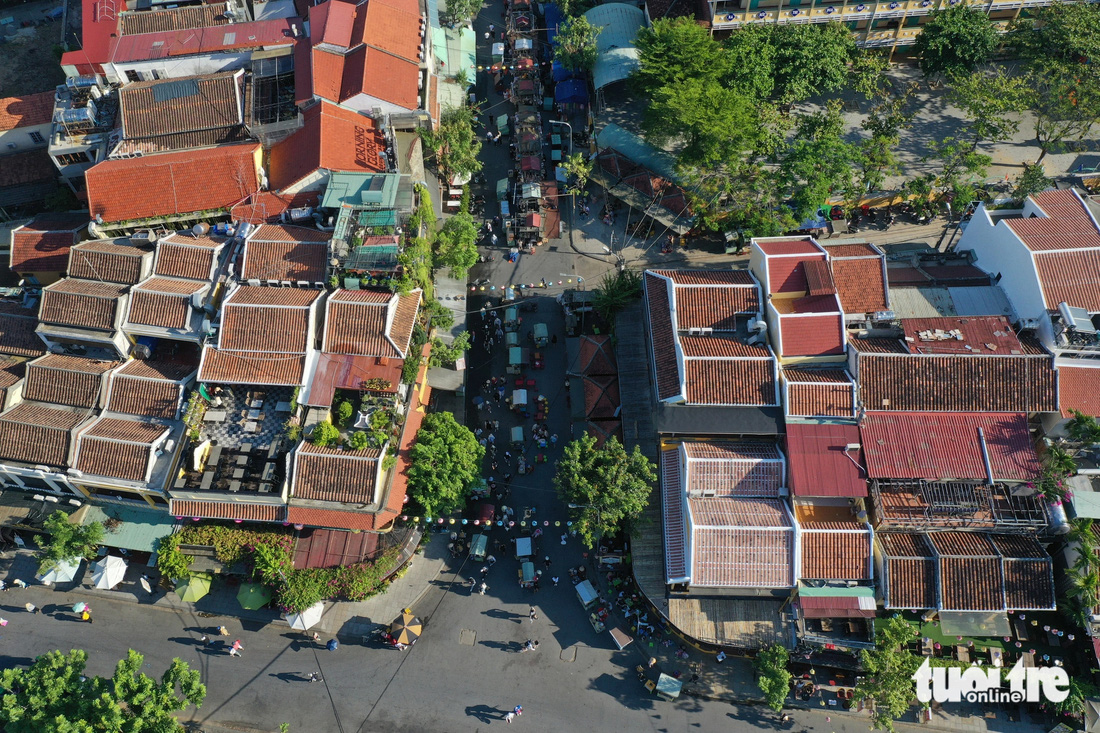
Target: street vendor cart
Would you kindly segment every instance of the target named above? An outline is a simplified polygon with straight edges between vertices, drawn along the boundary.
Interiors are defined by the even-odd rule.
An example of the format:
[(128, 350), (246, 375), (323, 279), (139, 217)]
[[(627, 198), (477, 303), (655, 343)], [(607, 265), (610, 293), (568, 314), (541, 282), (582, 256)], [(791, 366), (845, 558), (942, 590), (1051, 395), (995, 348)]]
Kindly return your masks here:
[(534, 563), (528, 560), (521, 563), (521, 567), (517, 572), (520, 586), (524, 588), (530, 588), (534, 586), (536, 577)]
[(590, 580), (584, 580), (577, 584), (575, 588), (578, 599), (585, 610), (590, 609), (599, 604), (599, 596), (592, 584)]
[(545, 323), (536, 323), (533, 328), (534, 342), (536, 347), (544, 347), (549, 344), (548, 331), (547, 327)]
[(509, 363), (506, 371), (511, 374), (520, 374), (530, 362), (529, 350), (521, 347), (511, 347), (509, 350)]
[(515, 544), (515, 555), (516, 559), (521, 561), (528, 560), (533, 556), (533, 539), (529, 536), (516, 537)]
[(524, 441), (524, 431), (522, 426), (515, 426), (511, 428), (511, 440), (513, 448), (522, 448)]

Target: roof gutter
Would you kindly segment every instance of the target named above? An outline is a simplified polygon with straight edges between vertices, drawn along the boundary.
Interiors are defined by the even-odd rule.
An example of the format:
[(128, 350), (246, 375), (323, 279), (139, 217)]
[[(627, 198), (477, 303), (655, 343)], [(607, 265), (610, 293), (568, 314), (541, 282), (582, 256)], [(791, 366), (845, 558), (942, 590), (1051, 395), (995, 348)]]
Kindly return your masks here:
[(982, 427), (978, 427), (977, 430), (980, 448), (982, 454), (982, 458), (986, 475), (986, 485), (991, 487), (995, 484), (987, 444)]

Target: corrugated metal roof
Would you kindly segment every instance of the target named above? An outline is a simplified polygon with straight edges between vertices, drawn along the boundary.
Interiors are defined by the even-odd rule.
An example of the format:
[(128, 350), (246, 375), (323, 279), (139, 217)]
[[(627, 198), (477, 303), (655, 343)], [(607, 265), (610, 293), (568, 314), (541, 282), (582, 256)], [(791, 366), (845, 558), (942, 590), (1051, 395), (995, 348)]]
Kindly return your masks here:
[(73, 520), (85, 525), (95, 522), (105, 523), (110, 519), (118, 520), (104, 534), (100, 544), (110, 547), (146, 552), (153, 552), (159, 539), (172, 534), (179, 525), (173, 517), (165, 511), (112, 505), (103, 507), (86, 505), (73, 514)]
[(977, 431), (983, 429), (994, 478), (1000, 480), (1033, 480), (1039, 473), (1039, 462), (1029, 434), (1026, 415), (1022, 413), (948, 413), (868, 412), (860, 427), (867, 470), (872, 478), (985, 479), (986, 473)]
[(867, 493), (866, 477), (856, 464), (863, 465), (863, 458), (860, 451), (844, 452), (847, 444), (860, 443), (859, 428), (853, 424), (825, 424), (788, 422), (787, 429), (788, 484), (792, 494), (798, 496), (841, 497), (865, 497)]
[(1002, 289), (998, 286), (974, 286), (970, 287), (950, 287), (946, 289), (951, 299), (955, 313), (960, 316), (976, 316), (997, 315), (1004, 316), (1013, 321), (1015, 320), (1012, 308)]

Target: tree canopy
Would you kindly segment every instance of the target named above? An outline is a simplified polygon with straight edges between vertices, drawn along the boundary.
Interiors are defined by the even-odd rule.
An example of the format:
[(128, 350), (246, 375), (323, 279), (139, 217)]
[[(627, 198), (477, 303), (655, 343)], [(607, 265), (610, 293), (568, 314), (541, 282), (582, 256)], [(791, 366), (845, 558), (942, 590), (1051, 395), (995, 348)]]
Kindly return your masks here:
[(92, 733), (100, 731), (172, 733), (185, 730), (173, 715), (191, 705), (199, 708), (206, 697), (206, 688), (201, 682), (201, 674), (176, 657), (158, 682), (143, 673), (144, 656), (132, 650), (118, 664), (112, 677), (86, 677), (85, 672), (88, 656), (85, 650), (72, 650), (67, 654), (54, 650), (37, 658), (29, 668), (9, 668), (0, 673), (0, 685), (4, 692), (0, 706), (0, 722), (7, 733)]
[(639, 93), (647, 95), (653, 90), (683, 82), (689, 79), (716, 79), (726, 76), (730, 57), (720, 44), (703, 28), (688, 18), (660, 19), (651, 26), (640, 29), (634, 42), (639, 53), (640, 65), (632, 76), (631, 83)]
[(41, 570), (46, 570), (63, 561), (75, 558), (92, 558), (104, 534), (104, 526), (99, 522), (92, 522), (83, 526), (74, 524), (70, 521), (68, 513), (58, 509), (43, 522), (43, 529), (49, 535), (43, 545), (39, 565)]
[(790, 680), (792, 676), (787, 667), (789, 658), (788, 650), (782, 645), (776, 644), (760, 650), (754, 662), (758, 675), (757, 684), (764, 694), (766, 702), (770, 708), (777, 712), (781, 711), (790, 692)]
[(555, 37), (555, 59), (567, 69), (588, 72), (595, 66), (598, 54), (596, 40), (603, 28), (592, 25), (584, 15), (563, 20)]
[(471, 214), (464, 210), (447, 219), (437, 234), (434, 243), (435, 250), (434, 257), (435, 266), (449, 268), (452, 276), (457, 279), (464, 280), (470, 267), (477, 263), (478, 258), (477, 243), (477, 226)]
[(1035, 8), (1012, 23), (1008, 37), (1010, 46), (1015, 53), (1025, 59), (1033, 61), (1080, 64), (1100, 61), (1100, 6), (1093, 3), (1056, 3), (1047, 7)]
[(581, 193), (586, 187), (592, 171), (593, 164), (581, 151), (569, 155), (562, 161), (561, 166), (565, 171), (568, 177), (567, 192), (573, 194)]
[(857, 699), (872, 699), (874, 703), (872, 714), (872, 727), (894, 731), (893, 721), (906, 713), (915, 697), (913, 677), (921, 662), (920, 658), (910, 652), (906, 646), (916, 637), (916, 631), (903, 617), (893, 617), (876, 626), (875, 649), (860, 651), (860, 660), (865, 674), (857, 684), (856, 693)]
[(481, 463), (485, 454), (485, 448), (479, 444), (473, 432), (456, 421), (451, 413), (441, 412), (426, 415), (410, 452), (411, 465), (408, 470), (409, 494), (422, 508), (426, 516), (437, 517), (451, 513), (460, 508), (465, 500), (468, 488), (479, 476)]
[(942, 75), (949, 78), (970, 72), (991, 59), (999, 44), (998, 35), (988, 15), (983, 10), (971, 9), (966, 3), (933, 10), (928, 20), (922, 27), (913, 47), (923, 74), (927, 77)]
[(636, 446), (629, 454), (615, 436), (608, 439), (602, 447), (597, 447), (596, 438), (586, 433), (567, 445), (557, 467), (554, 482), (561, 500), (584, 508), (574, 509), (574, 528), (587, 545), (592, 546), (604, 535), (612, 534), (621, 528), (629, 532), (633, 530), (635, 522), (648, 505), (653, 482), (656, 478), (655, 466)]
[(446, 107), (442, 112), (439, 126), (434, 130), (419, 128), (418, 133), (423, 141), (426, 151), (435, 156), (439, 168), (448, 176), (456, 174), (473, 174), (480, 170), (482, 165), (478, 157), (481, 147), (481, 143), (474, 131), (475, 109), (467, 106)]
[(477, 14), (482, 5), (482, 0), (448, 0), (446, 11), (446, 21), (450, 28), (455, 28), (467, 22)]

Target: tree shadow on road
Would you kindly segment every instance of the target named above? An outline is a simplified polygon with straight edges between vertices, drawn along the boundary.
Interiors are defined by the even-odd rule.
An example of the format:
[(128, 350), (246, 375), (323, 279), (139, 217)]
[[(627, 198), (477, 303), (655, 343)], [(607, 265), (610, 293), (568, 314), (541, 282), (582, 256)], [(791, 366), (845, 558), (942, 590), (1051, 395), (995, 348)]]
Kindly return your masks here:
[(640, 682), (617, 677), (606, 673), (590, 681), (588, 689), (604, 693), (615, 699), (626, 708), (633, 710), (649, 710), (654, 708), (655, 699)]
[(17, 667), (28, 667), (32, 665), (35, 660), (29, 657), (19, 657), (4, 655), (0, 655), (0, 669), (7, 669)]
[(486, 705), (474, 705), (466, 707), (466, 712), (467, 716), (474, 717), (484, 723), (489, 724), (494, 720), (502, 720), (506, 713), (497, 708)]
[(770, 709), (760, 706), (743, 706), (734, 706), (733, 712), (727, 713), (727, 717), (737, 721), (749, 723), (753, 728), (778, 731), (785, 731), (792, 730), (795, 725), (793, 720), (782, 721), (780, 714), (773, 713)]

